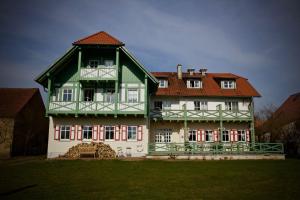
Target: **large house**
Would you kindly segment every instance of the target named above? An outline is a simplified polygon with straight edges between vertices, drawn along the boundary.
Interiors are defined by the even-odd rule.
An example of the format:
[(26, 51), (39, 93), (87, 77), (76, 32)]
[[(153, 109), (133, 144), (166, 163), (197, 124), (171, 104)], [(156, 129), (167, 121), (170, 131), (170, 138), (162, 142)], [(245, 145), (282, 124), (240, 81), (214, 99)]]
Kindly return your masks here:
[(47, 89), (48, 93), (47, 114), (49, 118), (49, 130), (48, 157), (52, 158), (66, 153), (69, 148), (79, 143), (86, 142), (103, 142), (110, 145), (119, 155), (136, 157), (148, 155), (175, 149), (179, 151), (202, 145), (201, 151), (210, 151), (212, 146), (216, 143), (229, 146), (236, 144), (246, 145), (254, 142), (253, 98), (261, 96), (251, 85), (246, 78), (229, 73), (208, 73), (206, 69), (201, 69), (197, 71), (193, 68), (184, 73), (181, 65), (177, 65), (176, 72), (150, 72), (127, 50), (122, 42), (105, 32), (99, 32), (74, 42), (72, 48), (45, 71), (35, 80)]

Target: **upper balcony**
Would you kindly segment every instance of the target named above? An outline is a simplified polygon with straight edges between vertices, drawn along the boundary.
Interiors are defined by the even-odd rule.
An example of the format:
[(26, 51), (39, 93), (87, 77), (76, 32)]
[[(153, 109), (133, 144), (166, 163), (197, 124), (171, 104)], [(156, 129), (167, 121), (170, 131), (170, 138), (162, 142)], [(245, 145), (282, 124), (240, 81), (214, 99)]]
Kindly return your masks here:
[(101, 65), (96, 68), (81, 68), (80, 71), (80, 80), (117, 80), (117, 69), (116, 65), (110, 66), (110, 67), (102, 65)]
[(150, 111), (150, 115), (151, 119), (156, 120), (193, 120), (198, 121), (196, 120), (203, 121), (221, 121), (219, 120), (228, 121), (250, 121), (252, 120), (252, 116), (250, 111), (248, 110), (173, 110), (169, 109), (157, 110), (154, 109)]

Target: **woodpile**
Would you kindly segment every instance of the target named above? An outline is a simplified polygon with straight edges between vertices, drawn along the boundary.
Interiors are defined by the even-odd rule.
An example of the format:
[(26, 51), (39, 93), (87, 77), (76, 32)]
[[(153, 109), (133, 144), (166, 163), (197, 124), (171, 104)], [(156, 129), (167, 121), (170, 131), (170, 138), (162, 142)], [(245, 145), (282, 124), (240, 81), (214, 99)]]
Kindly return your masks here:
[(93, 143), (81, 143), (74, 146), (70, 148), (66, 154), (63, 157), (67, 158), (76, 159), (80, 158), (83, 154), (85, 155), (90, 154), (97, 159), (114, 159), (116, 156), (116, 152), (108, 145), (101, 142), (100, 143), (96, 143), (92, 142)]

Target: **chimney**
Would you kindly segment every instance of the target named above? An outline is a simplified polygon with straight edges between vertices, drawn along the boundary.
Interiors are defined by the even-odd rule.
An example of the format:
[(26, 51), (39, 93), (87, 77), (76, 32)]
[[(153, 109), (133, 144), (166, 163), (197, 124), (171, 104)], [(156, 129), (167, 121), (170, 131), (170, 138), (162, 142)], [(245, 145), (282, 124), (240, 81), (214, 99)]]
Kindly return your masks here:
[(203, 77), (204, 75), (205, 77), (207, 70), (207, 69), (200, 69), (199, 71)]
[(179, 64), (177, 66), (177, 71), (178, 79), (182, 79), (182, 66), (183, 65)]
[(188, 75), (193, 75), (195, 71), (195, 69), (189, 68), (191, 69), (187, 69), (187, 72), (190, 74)]

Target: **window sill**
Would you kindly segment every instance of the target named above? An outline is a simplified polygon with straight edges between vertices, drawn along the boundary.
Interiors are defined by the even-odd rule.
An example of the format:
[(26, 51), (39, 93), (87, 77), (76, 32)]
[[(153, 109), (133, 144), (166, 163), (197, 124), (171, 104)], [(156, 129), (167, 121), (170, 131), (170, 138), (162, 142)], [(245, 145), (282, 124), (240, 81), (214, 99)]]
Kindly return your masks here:
[(61, 142), (70, 142), (70, 139), (60, 139)]

